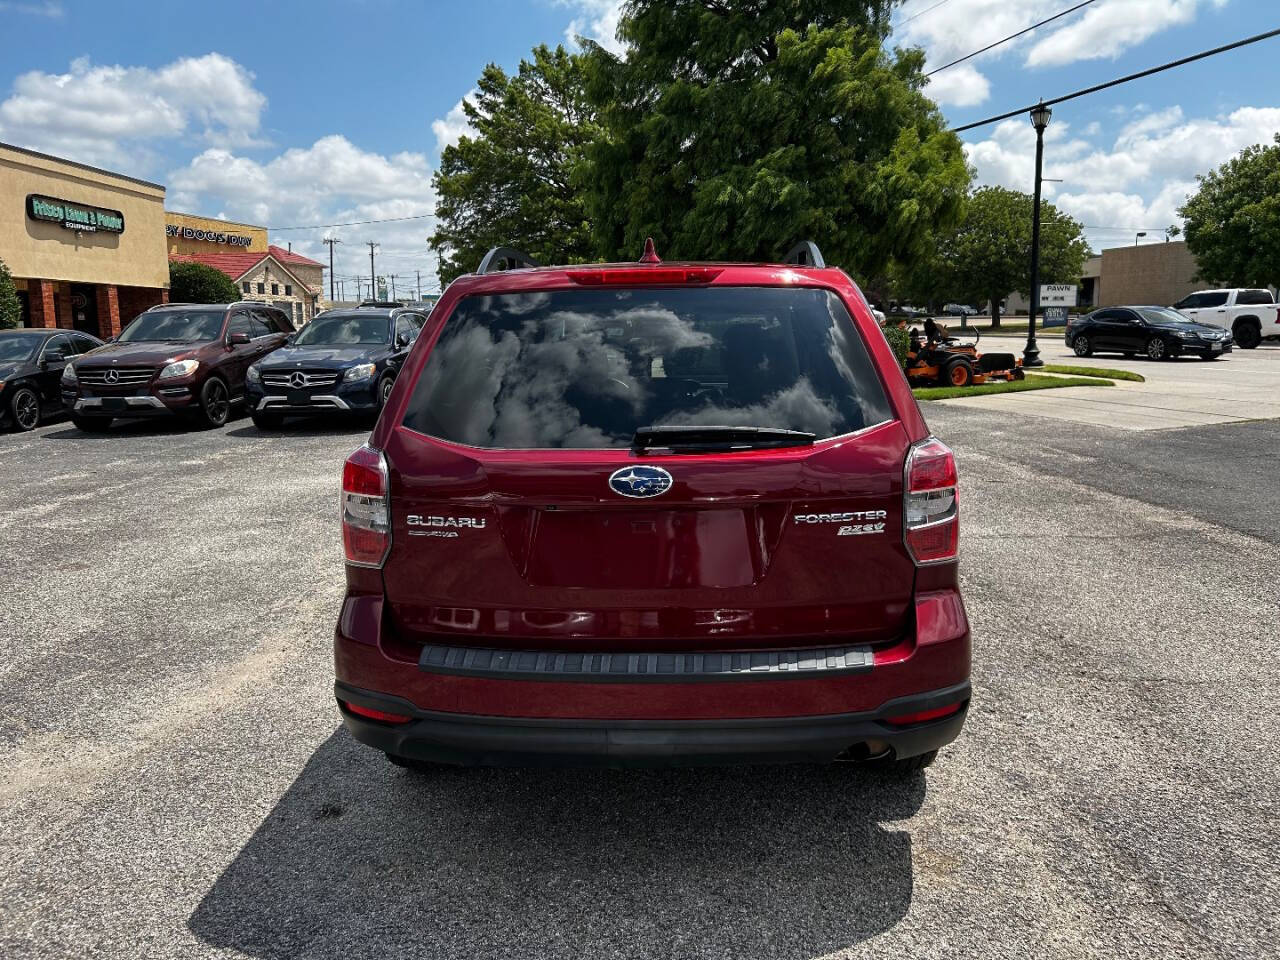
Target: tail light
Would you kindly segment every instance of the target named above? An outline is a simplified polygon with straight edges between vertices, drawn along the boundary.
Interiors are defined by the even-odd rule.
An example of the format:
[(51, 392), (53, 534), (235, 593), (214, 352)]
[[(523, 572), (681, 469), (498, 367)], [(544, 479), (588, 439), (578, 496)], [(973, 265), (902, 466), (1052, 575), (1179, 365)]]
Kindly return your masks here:
[(908, 550), (917, 564), (930, 564), (952, 560), (957, 556), (958, 535), (957, 472), (953, 452), (936, 438), (929, 438), (913, 445), (907, 457), (904, 475), (905, 482), (904, 507), (904, 539)]
[(381, 452), (365, 444), (352, 454), (344, 464), (342, 486), (342, 525), (344, 548), (347, 562), (357, 566), (380, 568), (389, 552), (391, 542), (388, 473), (385, 458)]

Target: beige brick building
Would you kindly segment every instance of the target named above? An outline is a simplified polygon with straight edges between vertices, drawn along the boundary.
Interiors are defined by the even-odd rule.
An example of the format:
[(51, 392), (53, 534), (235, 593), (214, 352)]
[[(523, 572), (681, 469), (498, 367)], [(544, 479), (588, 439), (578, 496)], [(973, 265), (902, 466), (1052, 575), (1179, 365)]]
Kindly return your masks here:
[(10, 145), (0, 143), (0, 256), (15, 278), (21, 309), (20, 322), (27, 326), (73, 328), (103, 338), (114, 336), (141, 311), (168, 300), (169, 273), (164, 243), (164, 186)]

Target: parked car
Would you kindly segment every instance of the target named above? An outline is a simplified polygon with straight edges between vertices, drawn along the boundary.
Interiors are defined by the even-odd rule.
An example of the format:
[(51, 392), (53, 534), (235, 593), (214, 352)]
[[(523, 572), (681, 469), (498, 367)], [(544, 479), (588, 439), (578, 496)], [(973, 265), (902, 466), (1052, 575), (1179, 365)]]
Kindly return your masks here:
[(1255, 349), (1262, 340), (1280, 338), (1280, 309), (1268, 289), (1219, 289), (1195, 292), (1177, 302), (1173, 308), (1198, 323), (1211, 325), (1231, 332), (1234, 341), (1243, 349)]
[(974, 307), (962, 304), (952, 303), (947, 303), (943, 309), (943, 314), (950, 316), (976, 316), (979, 311)]
[(1064, 342), (1078, 357), (1087, 357), (1098, 352), (1118, 352), (1130, 357), (1142, 352), (1151, 360), (1163, 360), (1189, 353), (1196, 354), (1207, 360), (1212, 360), (1232, 350), (1232, 336), (1218, 327), (1194, 322), (1171, 308), (1156, 306), (1125, 306), (1104, 308), (1080, 317), (1070, 318), (1064, 333)]
[(48, 418), (59, 415), (63, 412), (58, 384), (67, 361), (102, 344), (98, 338), (81, 332), (56, 329), (17, 328), (0, 331), (0, 425), (19, 431), (32, 431)]
[(245, 372), (250, 365), (281, 346), (294, 329), (285, 312), (262, 302), (245, 301), (231, 304), (171, 304), (154, 307), (141, 314), (112, 341), (64, 366), (61, 382), (62, 399), (77, 427), (87, 432), (104, 432), (115, 418), (187, 416), (211, 428), (225, 424), (232, 409), (245, 401)]
[[(448, 287), (401, 372), (370, 438), (343, 467), (341, 522), (348, 584), (335, 635), (336, 697), (351, 734), (398, 764), (640, 764), (876, 760), (912, 769), (924, 766), (962, 729), (970, 698), (970, 633), (957, 577), (958, 522), (955, 457), (928, 429), (893, 354), (855, 285), (806, 243), (782, 265), (662, 264), (649, 246), (641, 263), (542, 267), (502, 247)], [(499, 255), (512, 269), (491, 270)]]
[(248, 368), (246, 382), (247, 395), (254, 423), (262, 429), (278, 428), (286, 415), (310, 415), (339, 412), (377, 413), (389, 395), (396, 376), (425, 320), (425, 315), (413, 309), (364, 307), (332, 310), (317, 316), (282, 348)]

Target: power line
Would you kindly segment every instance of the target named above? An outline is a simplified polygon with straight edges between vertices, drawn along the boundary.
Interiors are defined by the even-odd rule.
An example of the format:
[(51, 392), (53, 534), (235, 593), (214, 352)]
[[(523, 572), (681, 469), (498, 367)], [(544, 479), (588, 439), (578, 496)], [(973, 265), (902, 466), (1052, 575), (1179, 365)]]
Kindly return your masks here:
[(400, 222), (432, 218), (435, 214), (425, 214), (402, 217), (377, 219), (339, 223), (304, 225), (300, 226), (267, 227), (269, 231), (309, 230), (335, 227)]
[(1024, 29), (937, 68), (925, 74), (926, 79), (941, 71), (964, 62), (1003, 44), (1033, 31), (1040, 27), (1070, 14), (1096, 1), (1094, 0), (1085, 0), (1070, 8), (1038, 22)]
[(950, 0), (941, 0), (939, 2), (930, 7), (915, 14), (899, 22), (896, 28), (900, 28), (906, 24), (950, 2)]
[[(1051, 106), (1169, 70), (1177, 67), (1280, 35), (1280, 27), (1251, 37), (1189, 56), (1048, 100), (1042, 102), (1044, 106)], [(951, 132), (958, 133), (997, 122), (1029, 112), (1036, 105), (1034, 104), (958, 127), (951, 128)]]

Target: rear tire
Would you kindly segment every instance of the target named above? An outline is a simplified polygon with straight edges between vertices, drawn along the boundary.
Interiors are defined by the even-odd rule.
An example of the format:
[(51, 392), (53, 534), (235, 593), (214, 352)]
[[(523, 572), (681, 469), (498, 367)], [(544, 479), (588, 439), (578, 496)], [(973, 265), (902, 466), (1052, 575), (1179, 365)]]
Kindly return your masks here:
[(41, 421), (40, 400), (34, 390), (27, 386), (20, 386), (14, 391), (9, 403), (11, 418), (15, 428), (19, 432), (28, 432), (39, 426)]
[(1088, 357), (1092, 355), (1093, 351), (1093, 347), (1087, 335), (1081, 334), (1074, 338), (1072, 346), (1073, 351), (1077, 357)]
[(71, 417), (72, 422), (75, 427), (85, 433), (104, 433), (109, 429), (112, 422), (112, 418), (104, 417), (94, 417), (90, 418), (78, 416), (73, 414)]
[(1251, 350), (1257, 348), (1261, 341), (1260, 326), (1250, 321), (1241, 321), (1234, 326), (1233, 335), (1235, 343), (1243, 349)]
[(961, 357), (957, 357), (948, 361), (944, 370), (944, 377), (946, 385), (954, 387), (967, 387), (972, 384), (974, 377), (973, 367), (967, 360)]
[(1168, 348), (1163, 339), (1159, 337), (1153, 337), (1146, 343), (1146, 354), (1149, 359), (1155, 361), (1159, 361), (1167, 359), (1169, 355)]
[(230, 395), (227, 385), (218, 377), (210, 377), (203, 386), (200, 395), (201, 422), (203, 426), (214, 429), (223, 427), (227, 422), (230, 414)]

